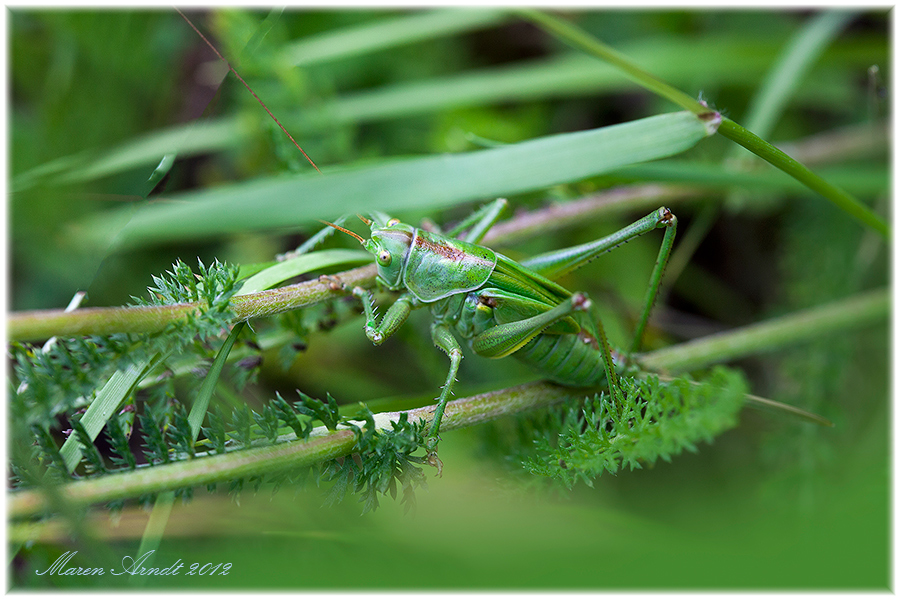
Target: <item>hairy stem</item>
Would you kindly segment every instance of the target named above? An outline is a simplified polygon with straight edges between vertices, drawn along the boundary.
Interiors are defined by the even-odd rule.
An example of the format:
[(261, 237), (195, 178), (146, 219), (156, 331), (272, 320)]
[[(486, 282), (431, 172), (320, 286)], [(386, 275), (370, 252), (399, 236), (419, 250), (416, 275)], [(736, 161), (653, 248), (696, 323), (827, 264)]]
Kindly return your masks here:
[[(350, 454), (356, 443), (355, 433), (347, 429), (329, 432), (323, 427), (314, 431), (311, 439), (291, 442), (206, 457), (70, 483), (45, 491), (31, 490), (12, 493), (9, 498), (9, 515), (19, 518), (39, 513), (51, 507), (48, 498), (64, 499), (74, 505), (85, 505), (189, 486), (194, 486), (305, 466)], [(638, 356), (638, 365), (647, 370), (676, 372), (695, 369), (846, 329), (865, 326), (887, 319), (891, 299), (887, 290), (879, 290), (726, 333), (711, 336)], [(584, 391), (537, 382), (460, 399), (447, 403), (440, 430), (447, 431), (534, 409), (583, 395)], [(437, 407), (433, 405), (406, 411), (411, 420), (430, 420)], [(385, 427), (399, 420), (400, 412), (385, 412), (375, 415), (376, 426)]]
[(849, 329), (862, 327), (885, 320), (889, 316), (890, 304), (889, 290), (884, 289), (857, 295), (853, 297), (734, 330), (697, 339), (637, 356), (635, 361), (643, 369), (655, 371), (681, 372), (754, 354)]
[[(310, 439), (250, 449), (147, 468), (70, 483), (53, 490), (52, 496), (75, 505), (84, 505), (138, 496), (143, 494), (194, 486), (302, 467), (350, 454), (356, 443), (356, 435), (351, 429), (342, 429), (330, 432), (322, 427), (314, 431)], [(577, 395), (577, 391), (541, 382), (536, 382), (448, 402), (441, 425), (441, 431), (448, 431), (562, 401)], [(12, 493), (9, 497), (9, 517), (18, 518), (40, 513), (49, 507), (46, 495), (37, 489)], [(411, 421), (431, 419), (436, 405), (407, 411)], [(376, 414), (375, 421), (378, 426), (389, 427), (389, 422), (399, 420), (399, 412)]]

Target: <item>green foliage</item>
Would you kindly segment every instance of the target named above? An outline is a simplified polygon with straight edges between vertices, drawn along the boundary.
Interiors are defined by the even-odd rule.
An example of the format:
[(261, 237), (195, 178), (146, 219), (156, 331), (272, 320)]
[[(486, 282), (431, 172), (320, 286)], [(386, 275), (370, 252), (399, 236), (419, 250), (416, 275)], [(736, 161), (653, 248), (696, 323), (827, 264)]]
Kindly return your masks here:
[[(31, 425), (31, 432), (33, 435), (38, 449), (40, 453), (35, 458), (39, 464), (44, 464), (49, 466), (49, 472), (52, 478), (68, 479), (70, 474), (60, 453), (59, 448), (48, 431), (38, 425)], [(15, 469), (22, 470), (16, 464)], [(16, 433), (21, 429), (17, 426)]]
[[(179, 260), (166, 277), (154, 277), (149, 300), (137, 301), (142, 305), (187, 302), (197, 302), (197, 312), (180, 322), (169, 324), (163, 332), (156, 334), (119, 334), (78, 338), (53, 338), (40, 347), (16, 342), (9, 345), (13, 363), (10, 400), (13, 438), (22, 445), (33, 434), (37, 440), (38, 462), (69, 474), (52, 433), (61, 417), (68, 420), (79, 445), (87, 474), (98, 475), (110, 472), (79, 416), (114, 374), (151, 361), (151, 357), (159, 353), (207, 354), (209, 346), (230, 323), (229, 301), (235, 290), (237, 268), (216, 261), (208, 268), (200, 262), (198, 275)], [(174, 396), (171, 378), (163, 371), (156, 373), (156, 380), (147, 382), (145, 409), (139, 416), (146, 457), (151, 462), (167, 463), (170, 458), (168, 436), (176, 451), (190, 456), (194, 452), (184, 406), (170, 401)], [(112, 446), (110, 458), (114, 468), (136, 468), (137, 462), (128, 444), (135, 415), (132, 392), (121, 400), (120, 411), (105, 423), (108, 437)]]
[[(201, 43), (174, 13), (19, 11), (11, 12), (11, 305), (14, 310), (64, 305), (74, 289), (88, 289), (95, 306), (118, 306), (177, 256), (203, 256), (198, 277), (180, 261), (153, 282), (148, 306), (198, 301), (201, 313), (158, 334), (55, 339), (43, 346), (10, 344), (10, 478), (17, 491), (43, 491), (42, 482), (102, 483), (106, 473), (137, 472), (169, 490), (162, 471), (240, 452), (356, 430), (354, 453), (322, 464), (221, 480), (220, 491), (241, 492), (320, 482), (330, 502), (355, 494), (369, 513), (389, 494), (410, 509), (426, 476), (421, 455), (423, 422), (406, 420), (380, 431), (370, 411), (351, 422), (337, 400), (401, 410), (446, 375), (445, 357), (431, 347), (425, 327), (407, 326), (381, 348), (372, 349), (356, 325), (341, 327), (360, 311), (356, 299), (332, 300), (245, 327), (216, 385), (198, 440), (191, 434), (189, 408), (230, 323), (228, 300), (237, 282), (230, 263), (266, 263), (309, 238), (308, 225), (290, 215), (334, 219), (339, 208), (298, 184), (312, 170), (231, 75), (205, 118), (183, 123), (185, 111), (206, 93), (191, 69)], [(644, 380), (629, 384), (627, 405), (621, 414), (602, 396), (502, 423), (523, 433), (507, 450), (532, 474), (568, 487), (616, 472), (566, 506), (565, 519), (544, 521), (503, 507), (493, 516), (464, 489), (464, 536), (440, 534), (461, 527), (443, 507), (421, 551), (403, 527), (390, 522), (365, 558), (371, 568), (412, 550), (445, 570), (448, 556), (467, 556), (484, 571), (522, 573), (523, 548), (541, 547), (540, 570), (591, 574), (584, 586), (609, 585), (677, 569), (676, 551), (703, 549), (701, 586), (753, 555), (747, 539), (767, 541), (759, 555), (775, 558), (772, 543), (754, 528), (740, 537), (747, 497), (761, 502), (758, 521), (780, 512), (809, 533), (823, 523), (864, 532), (885, 528), (843, 518), (877, 506), (886, 466), (887, 335), (875, 330), (744, 362), (754, 392), (822, 412), (839, 424), (835, 431), (741, 414), (741, 427), (695, 459), (660, 464), (734, 426), (746, 386), (734, 372), (716, 371), (701, 382)], [(404, 207), (403, 220), (449, 222), (468, 211), (449, 190), (472, 183), (454, 171), (439, 179), (425, 167), (445, 163), (444, 153), (474, 150), (487, 139), (501, 148), (542, 136), (633, 121), (672, 110), (611, 68), (516, 20), (512, 14), (492, 15), (483, 33), (462, 25), (446, 38), (415, 26), (420, 13), (320, 11), (263, 15), (244, 10), (217, 14), (199, 28), (214, 30), (225, 52), (324, 171), (401, 173), (389, 188), (367, 178), (345, 206), (372, 208), (374, 199)], [(565, 221), (546, 215), (537, 220), (534, 239), (514, 248), (490, 244), (510, 256), (527, 256), (596, 239), (670, 199), (680, 220), (679, 248), (694, 240), (680, 273), (670, 269), (646, 347), (657, 348), (886, 285), (884, 241), (867, 239), (857, 224), (772, 170), (728, 162), (727, 139), (713, 138), (675, 160), (644, 164), (510, 198), (519, 211), (557, 201), (563, 211), (597, 195), (603, 208)], [(888, 176), (882, 130), (884, 91), (870, 66), (888, 64), (885, 14), (869, 12), (803, 60), (805, 72), (793, 72), (764, 137), (856, 195), (885, 214)], [(745, 107), (797, 35), (818, 17), (794, 12), (684, 11), (662, 13), (585, 11), (563, 15), (694, 99), (698, 93), (749, 128)], [(636, 240), (562, 282), (594, 298), (614, 346), (624, 344), (656, 250)], [(209, 201), (190, 219), (154, 231), (165, 244), (105, 252), (76, 241), (120, 240), (124, 222), (134, 215), (174, 209), (171, 201), (140, 203), (159, 182), (153, 196)], [(87, 435), (79, 414), (113, 375), (162, 352), (172, 352), (129, 391), (99, 434)], [(482, 361), (465, 353), (459, 386), (494, 388), (529, 377), (512, 361)], [(293, 532), (284, 518), (285, 555), (309, 568), (318, 560), (347, 565), (319, 547), (299, 558), (294, 537), (320, 528), (319, 515), (290, 506), (290, 515), (314, 514)], [(808, 559), (816, 578), (861, 571), (829, 545), (828, 557)], [(67, 431), (82, 450), (78, 468), (69, 469), (59, 449)], [(444, 436), (442, 453), (472, 451), (463, 431)], [(531, 158), (553, 176), (567, 167), (552, 153)], [(407, 573), (427, 585), (447, 579), (418, 564)], [(616, 560), (637, 553), (648, 558), (633, 577)], [(499, 170), (476, 160), (471, 171), (492, 184)], [(708, 567), (730, 542), (736, 549), (724, 569)], [(455, 473), (442, 479), (439, 503), (456, 492)], [(777, 571), (754, 566), (748, 588)], [(656, 462), (654, 477), (621, 475)], [(279, 204), (248, 192), (284, 190)], [(850, 495), (849, 509), (830, 503), (836, 492)], [(308, 61), (302, 69), (285, 68), (290, 54)], [(203, 536), (241, 534), (217, 524)], [(603, 537), (577, 540), (600, 521)], [(577, 567), (586, 555), (606, 571)], [(224, 210), (218, 200), (231, 198), (242, 212)], [(728, 533), (716, 540), (695, 533), (717, 529)], [(511, 516), (507, 532), (487, 522)], [(97, 198), (135, 198), (134, 207)], [(458, 480), (477, 481), (478, 472), (466, 470)], [(259, 231), (260, 223), (280, 223), (279, 230)], [(728, 477), (711, 495), (708, 481)], [(298, 400), (274, 391), (298, 388)], [(147, 506), (157, 493), (146, 493), (137, 500)], [(699, 229), (700, 211), (714, 215)]]
[(49, 426), (58, 414), (81, 408), (92, 395), (112, 373), (132, 363), (135, 351), (144, 354), (143, 345), (133, 336), (125, 334), (117, 334), (109, 336), (91, 336), (84, 338), (56, 339), (41, 347), (15, 342), (9, 346), (17, 388), (11, 396), (13, 413), (18, 421)]
[(133, 298), (136, 305), (154, 305), (158, 306), (182, 303), (205, 302), (206, 306), (219, 311), (224, 310), (235, 287), (237, 267), (222, 264), (217, 260), (208, 268), (198, 259), (200, 274), (194, 274), (190, 267), (179, 259), (173, 266), (171, 271), (167, 271), (165, 276), (152, 276), (155, 287), (148, 288), (150, 299)]
[(144, 450), (144, 454), (150, 464), (168, 463), (170, 459), (170, 454), (166, 441), (162, 425), (154, 415), (152, 410), (140, 415), (141, 430), (143, 439), (142, 446)]
[(16, 388), (11, 400), (16, 422), (50, 427), (56, 417), (84, 407), (114, 372), (139, 364), (159, 352), (176, 352), (188, 348), (203, 349), (203, 344), (219, 336), (222, 330), (228, 327), (231, 316), (229, 301), (235, 290), (237, 268), (217, 262), (207, 268), (200, 261), (200, 273), (196, 274), (179, 260), (166, 277), (153, 277), (155, 287), (149, 288), (150, 300), (133, 299), (140, 305), (159, 305), (169, 303), (198, 302), (198, 310), (183, 321), (169, 324), (164, 332), (151, 335), (122, 334), (52, 339), (41, 347), (15, 342), (10, 344)]
[(301, 414), (307, 415), (322, 422), (328, 430), (333, 431), (337, 428), (340, 417), (338, 405), (334, 398), (333, 399), (329, 393), (326, 402), (313, 398), (301, 393), (301, 401), (296, 405), (297, 411)]
[(209, 411), (208, 415), (209, 427), (202, 427), (202, 432), (206, 437), (212, 453), (223, 454), (226, 452), (226, 447), (227, 437), (225, 427), (225, 421), (220, 407), (216, 406), (213, 410)]
[(280, 394), (276, 393), (275, 399), (271, 402), (270, 406), (277, 412), (277, 416), (292, 430), (297, 439), (307, 439), (312, 429), (311, 419), (302, 421), (298, 418), (298, 414), (287, 401), (282, 398)]
[(161, 306), (185, 303), (198, 303), (198, 310), (188, 314), (185, 322), (169, 325), (180, 333), (180, 338), (186, 342), (195, 336), (199, 336), (201, 340), (217, 336), (223, 328), (228, 326), (233, 315), (229, 308), (230, 299), (237, 290), (238, 266), (225, 264), (216, 260), (207, 268), (199, 258), (199, 273), (195, 273), (180, 258), (165, 275), (152, 277), (155, 287), (148, 288), (149, 299), (131, 298), (135, 306)]
[(107, 436), (111, 449), (110, 460), (118, 467), (130, 470), (136, 469), (137, 461), (129, 446), (129, 437), (123, 430), (120, 419), (114, 417), (107, 422), (106, 429)]
[(360, 437), (357, 444), (360, 461), (333, 461), (331, 467), (326, 469), (326, 474), (335, 481), (329, 500), (334, 496), (343, 497), (346, 490), (352, 483), (354, 491), (360, 494), (360, 502), (364, 503), (363, 514), (379, 507), (378, 495), (390, 494), (393, 499), (397, 499), (398, 485), (402, 493), (401, 501), (406, 512), (415, 508), (415, 488), (427, 486), (424, 470), (417, 465), (425, 463), (425, 458), (411, 455), (424, 445), (427, 422), (423, 421), (410, 422), (406, 413), (401, 414), (399, 421), (392, 423), (392, 430), (376, 429), (372, 413), (365, 408), (358, 417), (365, 420), (365, 428), (359, 432)]
[(70, 421), (75, 435), (82, 449), (82, 453), (85, 466), (85, 470), (88, 475), (97, 475), (107, 473), (107, 469), (99, 452), (89, 434), (84, 427), (79, 416), (74, 416)]
[(642, 380), (621, 378), (626, 394), (624, 406), (619, 411), (606, 393), (585, 400), (583, 406), (567, 406), (551, 413), (549, 425), (536, 440), (533, 455), (524, 457), (524, 467), (529, 473), (549, 477), (569, 488), (581, 480), (589, 485), (604, 472), (615, 474), (623, 468), (634, 469), (653, 464), (659, 459), (666, 461), (686, 450), (696, 453), (698, 441), (711, 442), (715, 436), (737, 425), (737, 416), (744, 403), (747, 386), (739, 372), (718, 367), (704, 380), (699, 383), (684, 377), (663, 383), (653, 374)]

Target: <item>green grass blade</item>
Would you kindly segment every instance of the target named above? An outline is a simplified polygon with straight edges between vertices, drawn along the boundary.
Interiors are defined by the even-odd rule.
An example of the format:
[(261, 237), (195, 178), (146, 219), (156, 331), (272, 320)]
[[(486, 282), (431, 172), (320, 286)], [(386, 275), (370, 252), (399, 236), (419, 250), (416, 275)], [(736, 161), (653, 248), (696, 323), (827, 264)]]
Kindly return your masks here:
[(374, 23), (355, 26), (306, 38), (288, 45), (282, 53), (282, 61), (295, 66), (308, 66), (335, 60), (348, 58), (402, 45), (465, 32), (497, 24), (508, 18), (505, 11), (488, 8), (475, 10), (446, 9), (414, 13), (396, 18), (382, 20)]
[[(102, 429), (131, 391), (150, 369), (160, 362), (164, 357), (157, 355), (152, 359), (142, 363), (134, 364), (124, 370), (118, 371), (112, 375), (105, 386), (99, 391), (80, 421), (92, 439), (96, 439)], [(69, 471), (73, 471), (80, 461), (82, 454), (81, 448), (76, 436), (73, 432), (62, 446), (60, 452)]]
[(744, 119), (747, 128), (762, 137), (769, 136), (777, 119), (782, 113), (785, 106), (801, 82), (806, 73), (825, 48), (840, 32), (853, 16), (851, 12), (829, 11), (821, 14), (810, 21), (789, 44), (751, 101)]
[[(399, 83), (374, 89), (344, 94), (315, 115), (297, 119), (297, 126), (303, 128), (315, 127), (332, 119), (339, 124), (367, 122), (432, 113), (452, 108), (487, 105), (502, 102), (519, 102), (537, 99), (596, 95), (629, 90), (634, 87), (612, 66), (586, 55), (571, 53), (502, 67), (467, 71), (461, 74)], [(763, 73), (767, 64), (775, 55), (775, 44), (709, 37), (681, 44), (676, 41), (653, 39), (627, 45), (625, 50), (640, 63), (657, 72), (665, 72), (671, 81), (686, 83), (696, 81), (698, 77), (724, 84), (740, 85), (750, 75)], [(705, 52), (710, 56), (700, 70), (694, 57)]]
[[(670, 156), (691, 148), (709, 134), (708, 124), (687, 112), (662, 115), (594, 130), (550, 136), (484, 151), (392, 161), (372, 166), (327, 172), (323, 175), (269, 178), (172, 198), (173, 202), (151, 204), (136, 212), (117, 240), (125, 247), (239, 231), (297, 225), (318, 218), (377, 209), (389, 212), (440, 208), (467, 201), (525, 192), (605, 173), (624, 166)], [(111, 220), (121, 221), (114, 211), (80, 224), (81, 240), (103, 245), (109, 243)]]
[(158, 549), (163, 538), (175, 498), (175, 492), (167, 491), (159, 494), (146, 524), (136, 556), (134, 557), (135, 561), (140, 561), (141, 569), (136, 569), (128, 576), (131, 583), (141, 584), (150, 576), (142, 570), (152, 568), (155, 561), (152, 554), (144, 560), (140, 560), (146, 553), (155, 553)]
[(138, 138), (102, 155), (84, 167), (69, 172), (59, 178), (59, 183), (71, 183), (96, 179), (107, 176), (140, 166), (158, 164), (162, 157), (170, 154), (191, 155), (236, 146), (249, 137), (249, 130), (236, 119), (209, 120), (196, 121), (186, 126), (175, 127)]
[(241, 321), (234, 326), (216, 356), (197, 394), (188, 417), (190, 427), (193, 440), (196, 441), (201, 429), (202, 423), (206, 415), (210, 400), (228, 356), (232, 349), (237, 338), (247, 322)]
[[(829, 183), (752, 132), (729, 119), (724, 119), (718, 133), (744, 147), (820, 194), (850, 215), (888, 239), (889, 229), (886, 221), (846, 192)], [(614, 65), (630, 78), (647, 89), (698, 115), (710, 110), (702, 104), (638, 66), (631, 58), (614, 50), (572, 24), (547, 14), (532, 10), (523, 10), (523, 16), (573, 46)]]
[(299, 256), (273, 265), (248, 278), (243, 284), (236, 295), (237, 296), (263, 291), (291, 278), (309, 272), (343, 264), (354, 264), (372, 262), (372, 255), (365, 251), (359, 250), (325, 250)]
[(865, 225), (873, 229), (885, 238), (890, 238), (890, 228), (885, 220), (850, 194), (830, 183), (758, 136), (729, 119), (723, 119), (719, 133), (746, 148), (764, 160), (790, 175), (831, 202), (839, 208)]

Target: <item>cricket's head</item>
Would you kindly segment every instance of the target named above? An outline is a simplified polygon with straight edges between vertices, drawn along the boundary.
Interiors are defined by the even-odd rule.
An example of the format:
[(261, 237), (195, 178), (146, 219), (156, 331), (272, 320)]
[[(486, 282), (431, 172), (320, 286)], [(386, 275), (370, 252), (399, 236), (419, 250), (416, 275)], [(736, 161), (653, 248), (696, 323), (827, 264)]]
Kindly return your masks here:
[(416, 229), (382, 213), (371, 213), (372, 219), (367, 219), (358, 215), (371, 229), (371, 237), (367, 240), (356, 234), (340, 226), (323, 221), (324, 223), (357, 239), (363, 247), (375, 257), (379, 278), (384, 284), (393, 289), (402, 287), (403, 266), (413, 240)]

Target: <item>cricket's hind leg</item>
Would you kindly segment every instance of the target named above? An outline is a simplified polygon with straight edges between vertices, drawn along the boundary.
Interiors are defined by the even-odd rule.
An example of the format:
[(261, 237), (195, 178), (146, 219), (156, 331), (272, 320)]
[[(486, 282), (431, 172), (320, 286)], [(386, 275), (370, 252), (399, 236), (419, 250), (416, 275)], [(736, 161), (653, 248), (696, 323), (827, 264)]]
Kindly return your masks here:
[(639, 350), (650, 312), (660, 288), (662, 277), (674, 243), (677, 225), (677, 218), (667, 207), (661, 207), (643, 218), (608, 236), (588, 243), (543, 254), (521, 261), (522, 265), (550, 279), (554, 279), (580, 267), (602, 254), (609, 251), (626, 242), (659, 228), (666, 229), (656, 262), (652, 272), (642, 311), (636, 326), (630, 351), (635, 353)]

